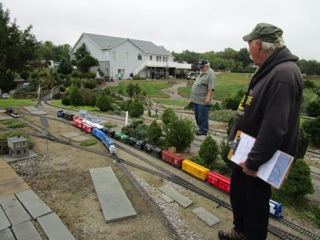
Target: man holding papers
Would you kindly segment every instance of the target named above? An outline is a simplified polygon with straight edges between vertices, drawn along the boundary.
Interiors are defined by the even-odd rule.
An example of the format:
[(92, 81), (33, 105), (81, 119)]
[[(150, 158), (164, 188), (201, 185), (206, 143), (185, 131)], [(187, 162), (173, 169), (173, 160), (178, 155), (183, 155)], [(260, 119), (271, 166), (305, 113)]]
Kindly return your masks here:
[(267, 236), (269, 213), (269, 200), (271, 196), (271, 185), (257, 176), (257, 172), (260, 166), (268, 162), (278, 150), (292, 156), (295, 156), (298, 141), (300, 108), (302, 97), (302, 77), (296, 62), (298, 58), (292, 54), (284, 44), (282, 36), (283, 32), (279, 27), (265, 23), (260, 23), (246, 36), (242, 39), (248, 43), (250, 56), (253, 61), (259, 68), (254, 75), (249, 85), (247, 93), (243, 97), (239, 105), (233, 129), (229, 137), (229, 141), (234, 140), (236, 133), (240, 131), (254, 138), (254, 143), (245, 160), (234, 166), (231, 179), (231, 187), (230, 198), (233, 209), (233, 219), (234, 228), (227, 231), (220, 230), (218, 234), (220, 239), (229, 240), (239, 239), (258, 240), (265, 240)]

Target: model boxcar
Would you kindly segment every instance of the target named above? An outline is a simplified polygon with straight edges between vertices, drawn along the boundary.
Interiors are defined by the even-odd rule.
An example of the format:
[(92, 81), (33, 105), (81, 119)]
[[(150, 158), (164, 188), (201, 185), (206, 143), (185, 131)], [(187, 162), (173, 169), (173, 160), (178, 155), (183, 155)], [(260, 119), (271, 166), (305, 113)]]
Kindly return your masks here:
[(72, 121), (73, 121), (73, 125), (81, 129), (82, 128), (82, 124), (83, 120), (82, 118), (78, 117), (75, 116)]
[(220, 174), (216, 172), (209, 172), (207, 181), (212, 184), (225, 191), (226, 192), (230, 193), (230, 178), (227, 177)]
[(163, 149), (161, 158), (165, 161), (179, 168), (183, 167), (182, 166), (182, 163), (184, 159), (185, 158), (181, 156), (170, 152), (166, 150), (164, 150)]
[(209, 172), (209, 169), (195, 163), (187, 159), (185, 159), (182, 163), (182, 170), (189, 173), (190, 174), (200, 179), (205, 180), (206, 180)]

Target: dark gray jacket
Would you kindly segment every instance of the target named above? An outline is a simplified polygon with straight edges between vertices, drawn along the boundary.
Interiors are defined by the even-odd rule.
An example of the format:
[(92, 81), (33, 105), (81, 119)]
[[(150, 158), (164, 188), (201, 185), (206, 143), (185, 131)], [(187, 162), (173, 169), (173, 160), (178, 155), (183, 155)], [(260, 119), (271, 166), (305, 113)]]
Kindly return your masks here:
[(228, 140), (233, 140), (237, 131), (240, 130), (257, 139), (246, 161), (246, 166), (252, 170), (257, 171), (260, 166), (269, 160), (278, 149), (295, 157), (298, 140), (299, 129), (300, 109), (302, 97), (302, 76), (296, 62), (298, 58), (290, 53), (290, 52), (285, 46), (272, 54), (255, 74), (250, 83), (247, 94), (243, 98), (239, 106), (233, 129)]

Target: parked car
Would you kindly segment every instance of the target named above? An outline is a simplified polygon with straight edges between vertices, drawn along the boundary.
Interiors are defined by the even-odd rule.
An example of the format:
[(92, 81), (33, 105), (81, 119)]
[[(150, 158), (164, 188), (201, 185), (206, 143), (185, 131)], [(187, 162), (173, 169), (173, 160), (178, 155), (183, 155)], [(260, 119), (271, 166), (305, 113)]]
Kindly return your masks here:
[(4, 93), (2, 96), (3, 99), (7, 99), (11, 96), (7, 93)]

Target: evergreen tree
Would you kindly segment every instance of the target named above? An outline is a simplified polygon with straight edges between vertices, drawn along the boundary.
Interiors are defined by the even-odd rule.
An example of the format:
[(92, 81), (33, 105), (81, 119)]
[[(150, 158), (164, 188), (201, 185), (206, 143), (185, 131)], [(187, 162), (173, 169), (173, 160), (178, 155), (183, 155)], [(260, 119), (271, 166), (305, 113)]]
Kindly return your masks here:
[(175, 147), (178, 152), (184, 150), (190, 146), (194, 138), (194, 124), (191, 118), (184, 118), (180, 117), (178, 118), (171, 118), (171, 122), (165, 127), (166, 135), (166, 139), (169, 147)]
[(74, 85), (71, 85), (70, 90), (69, 88), (69, 93), (68, 97), (70, 101), (71, 104), (75, 106), (79, 106), (82, 105), (83, 101), (83, 98), (78, 87)]
[(295, 199), (305, 196), (307, 194), (313, 194), (315, 190), (314, 190), (310, 174), (310, 168), (307, 164), (303, 159), (298, 159), (292, 166), (290, 170), (288, 175), (279, 191), (281, 195), (288, 197), (286, 198)]
[(310, 140), (310, 134), (306, 133), (304, 129), (302, 128), (299, 129), (299, 134), (298, 145), (296, 157), (298, 159), (303, 159), (307, 150)]
[(209, 165), (211, 165), (216, 159), (219, 153), (218, 146), (216, 142), (211, 136), (207, 136), (206, 138), (200, 146), (199, 152), (198, 153), (201, 158)]
[(70, 60), (65, 58), (62, 58), (59, 66), (57, 72), (60, 73), (65, 74), (63, 75), (71, 74), (73, 70)]
[(153, 145), (157, 145), (161, 136), (162, 136), (162, 130), (160, 126), (156, 120), (153, 120), (151, 124), (149, 126), (147, 130), (147, 132), (148, 142)]
[(131, 104), (129, 108), (129, 115), (134, 118), (138, 118), (142, 116), (144, 112), (144, 107), (142, 103), (137, 99), (135, 99)]
[(128, 95), (130, 98), (134, 97), (134, 91), (135, 91), (134, 87), (132, 83), (129, 83), (127, 86), (126, 91)]
[(161, 121), (162, 119), (163, 123), (167, 125), (168, 124), (173, 121), (177, 119), (177, 115), (173, 109), (171, 108), (166, 108), (163, 112), (162, 116), (161, 117)]
[(99, 95), (97, 99), (96, 106), (101, 110), (99, 111), (105, 112), (111, 109), (111, 99), (106, 95), (104, 91), (102, 91)]
[(30, 26), (26, 29), (21, 31), (15, 21), (11, 24), (10, 21), (9, 10), (4, 11), (2, 3), (0, 3), (0, 89), (4, 92), (8, 92), (13, 89), (18, 85), (14, 80), (16, 74), (22, 73), (24, 71), (31, 71), (33, 67), (31, 63), (34, 63), (36, 58), (36, 51), (39, 47), (40, 43), (36, 40), (35, 36), (31, 32), (32, 26)]

